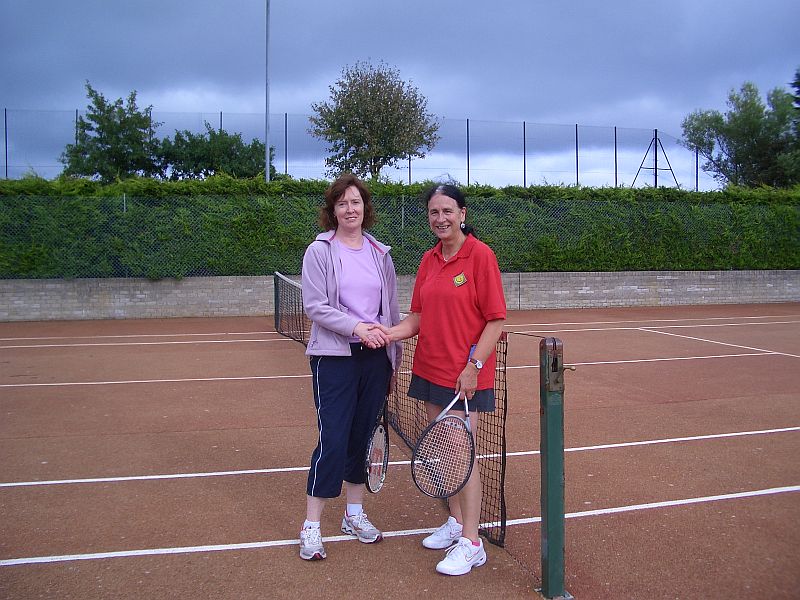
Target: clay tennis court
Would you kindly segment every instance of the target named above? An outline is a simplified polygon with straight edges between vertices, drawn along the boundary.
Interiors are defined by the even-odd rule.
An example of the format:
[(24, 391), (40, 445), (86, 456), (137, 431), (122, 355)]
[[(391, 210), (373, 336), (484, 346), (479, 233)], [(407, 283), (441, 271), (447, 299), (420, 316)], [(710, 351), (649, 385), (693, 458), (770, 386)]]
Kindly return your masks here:
[[(339, 534), (343, 500), (330, 502), (321, 524), (329, 559), (311, 564), (298, 559), (296, 540), (304, 516), (306, 467), (316, 438), (308, 364), (301, 344), (276, 335), (271, 318), (241, 318), (0, 323), (0, 598), (292, 598), (375, 597), (532, 598), (540, 583), (538, 338), (509, 335), (508, 374), (508, 464), (506, 488), (509, 521), (505, 549), (487, 544), (488, 563), (464, 577), (444, 577), (433, 572), (441, 553), (422, 549), (420, 539), (445, 519), (441, 503), (421, 495), (411, 482), (407, 451), (393, 438), (390, 473), (382, 493), (368, 499), (367, 512), (387, 537), (378, 545), (364, 545)], [(578, 367), (566, 375), (565, 406), (566, 484), (566, 589), (577, 599), (658, 598), (798, 598), (800, 588), (800, 303), (787, 304), (511, 312), (506, 331), (555, 336), (563, 340), (565, 361)]]

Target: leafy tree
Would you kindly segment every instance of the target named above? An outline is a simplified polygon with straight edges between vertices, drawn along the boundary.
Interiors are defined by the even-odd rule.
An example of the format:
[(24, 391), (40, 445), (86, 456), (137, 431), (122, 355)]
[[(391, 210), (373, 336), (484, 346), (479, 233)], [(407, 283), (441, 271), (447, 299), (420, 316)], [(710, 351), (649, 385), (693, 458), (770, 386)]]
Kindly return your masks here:
[(798, 143), (797, 110), (792, 104), (795, 97), (778, 87), (768, 93), (766, 106), (762, 101), (756, 86), (746, 81), (738, 93), (732, 89), (728, 97), (728, 110), (724, 115), (717, 110), (698, 110), (686, 117), (682, 124), (685, 146), (701, 155), (707, 161), (702, 167), (721, 183), (739, 186), (760, 186), (787, 187), (800, 182), (800, 163), (795, 152)]
[[(214, 128), (206, 121), (204, 134), (196, 134), (187, 130), (175, 132), (174, 139), (164, 138), (158, 151), (162, 175), (172, 180), (189, 179), (202, 179), (220, 173), (239, 178), (251, 178), (263, 173), (265, 161), (265, 148), (263, 143), (257, 139), (253, 139), (250, 144), (245, 144), (240, 133), (231, 134)], [(270, 178), (275, 178), (275, 170), (273, 164), (274, 148), (270, 147)]]
[(344, 171), (350, 171), (362, 177), (378, 178), (382, 168), (395, 165), (400, 161), (415, 157), (424, 157), (438, 142), (438, 123), (427, 109), (427, 99), (411, 84), (401, 80), (399, 71), (381, 63), (377, 66), (359, 61), (354, 67), (345, 67), (339, 80), (329, 88), (331, 94), (329, 101), (311, 104), (311, 108), (316, 114), (310, 117), (311, 126), (309, 133), (328, 142), (330, 155), (326, 160), (329, 175), (335, 176)]
[(64, 174), (99, 179), (105, 183), (133, 176), (153, 176), (159, 172), (154, 158), (158, 143), (153, 133), (160, 124), (152, 121), (152, 105), (140, 111), (136, 102), (136, 91), (132, 91), (124, 103), (121, 98), (110, 102), (86, 81), (87, 95), (90, 101), (85, 116), (78, 116), (76, 143), (67, 145), (60, 158), (65, 167)]
[(794, 111), (792, 128), (793, 136), (793, 140), (790, 144), (790, 148), (788, 152), (784, 153), (779, 156), (779, 162), (786, 172), (794, 174), (794, 182), (800, 182), (800, 68), (797, 68), (792, 86), (794, 90), (792, 97)]

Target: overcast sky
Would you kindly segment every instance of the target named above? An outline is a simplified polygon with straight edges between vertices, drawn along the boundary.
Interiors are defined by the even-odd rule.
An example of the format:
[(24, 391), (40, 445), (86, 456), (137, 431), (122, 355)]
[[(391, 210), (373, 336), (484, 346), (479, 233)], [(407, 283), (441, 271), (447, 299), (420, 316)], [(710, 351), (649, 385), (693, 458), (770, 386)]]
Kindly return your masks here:
[[(666, 2), (575, 0), (407, 0), (396, 2), (373, 0), (271, 0), (269, 53), (270, 113), (311, 114), (310, 103), (323, 100), (345, 66), (361, 60), (385, 61), (428, 97), (430, 111), (441, 118), (652, 128), (681, 136), (680, 120), (696, 108), (724, 109), (728, 92), (749, 80), (764, 93), (777, 86), (787, 87), (800, 63), (800, 3), (795, 0), (671, 0)], [(140, 107), (152, 105), (155, 111), (263, 113), (265, 93), (265, 0), (70, 0), (0, 0), (0, 106), (10, 109), (82, 110), (86, 107), (85, 80), (112, 100), (136, 90)]]

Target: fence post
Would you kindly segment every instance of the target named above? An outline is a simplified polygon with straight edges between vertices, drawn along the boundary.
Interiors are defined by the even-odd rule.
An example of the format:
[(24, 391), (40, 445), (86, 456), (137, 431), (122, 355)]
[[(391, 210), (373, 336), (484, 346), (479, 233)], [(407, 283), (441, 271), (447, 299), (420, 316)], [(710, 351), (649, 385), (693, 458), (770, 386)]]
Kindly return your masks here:
[(284, 173), (288, 176), (288, 114), (286, 111), (284, 114), (284, 168)]
[(546, 598), (571, 599), (572, 597), (564, 588), (565, 523), (564, 508), (564, 427), (563, 416), (564, 368), (571, 368), (563, 365), (563, 344), (559, 338), (548, 337), (540, 340), (540, 412), (541, 512), (542, 516), (541, 541), (542, 595)]
[(526, 182), (526, 158), (527, 154), (526, 147), (526, 121), (523, 120), (523, 188), (527, 187)]
[(617, 132), (617, 128), (618, 127), (614, 126), (614, 161), (615, 167), (614, 171), (615, 181), (615, 188), (618, 187), (618, 149)]
[(695, 147), (695, 192), (699, 191), (699, 150)]
[(658, 134), (658, 130), (657, 127), (654, 131), (654, 168), (653, 166), (654, 174), (654, 189), (658, 189), (658, 147), (659, 143)]
[(579, 149), (578, 128), (578, 124), (575, 124), (575, 155), (576, 177), (576, 186), (579, 186)]
[(469, 121), (468, 117), (466, 120), (466, 158), (467, 178), (466, 185), (469, 186), (470, 178), (470, 140)]
[(4, 108), (4, 145), (5, 153), (4, 151), (5, 161), (5, 179), (8, 179), (8, 137), (7, 114), (7, 108)]

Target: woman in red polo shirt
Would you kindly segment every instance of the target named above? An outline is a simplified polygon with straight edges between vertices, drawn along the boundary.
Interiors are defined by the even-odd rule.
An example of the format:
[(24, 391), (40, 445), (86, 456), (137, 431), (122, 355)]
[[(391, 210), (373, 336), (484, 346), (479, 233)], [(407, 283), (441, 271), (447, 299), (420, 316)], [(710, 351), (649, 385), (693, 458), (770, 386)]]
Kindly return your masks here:
[[(397, 325), (386, 330), (392, 341), (418, 336), (408, 396), (424, 401), (429, 420), (433, 420), (458, 391), (469, 399), (470, 417), (475, 429), (478, 424), (478, 412), (493, 412), (495, 407), (494, 384), (495, 350), (506, 316), (506, 307), (498, 263), (493, 251), (476, 237), (472, 227), (466, 224), (466, 204), (462, 192), (453, 185), (439, 185), (429, 189), (422, 199), (426, 202), (429, 224), (438, 241), (435, 246), (424, 254), (417, 273), (409, 316)], [(450, 516), (445, 524), (423, 540), (424, 548), (449, 549), (436, 568), (438, 572), (450, 575), (461, 575), (486, 562), (486, 554), (478, 533), (481, 504), (481, 486), (479, 469), (475, 468), (468, 482), (461, 492), (449, 499)], [(464, 403), (460, 400), (451, 412), (464, 417)]]

